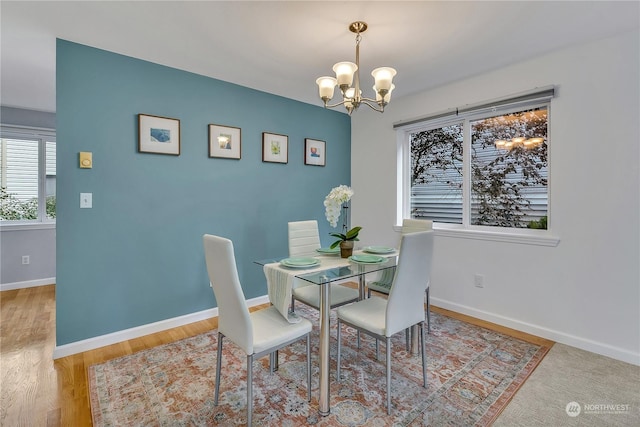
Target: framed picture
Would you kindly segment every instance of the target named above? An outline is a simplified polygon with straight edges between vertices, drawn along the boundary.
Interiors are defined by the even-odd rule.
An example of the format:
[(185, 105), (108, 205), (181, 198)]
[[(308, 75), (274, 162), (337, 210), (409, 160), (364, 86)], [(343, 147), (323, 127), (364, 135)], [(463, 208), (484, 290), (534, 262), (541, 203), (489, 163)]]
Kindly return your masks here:
[(237, 127), (225, 126), (213, 124), (209, 124), (209, 157), (214, 158), (212, 157), (235, 159), (241, 159), (241, 129)]
[(325, 141), (305, 138), (305, 151), (304, 164), (307, 165), (326, 166), (326, 145)]
[(151, 153), (174, 155), (180, 155), (180, 120), (156, 116), (142, 114), (138, 114), (139, 136), (138, 152)]
[(263, 162), (288, 163), (288, 136), (278, 134), (263, 132), (263, 154), (262, 158)]

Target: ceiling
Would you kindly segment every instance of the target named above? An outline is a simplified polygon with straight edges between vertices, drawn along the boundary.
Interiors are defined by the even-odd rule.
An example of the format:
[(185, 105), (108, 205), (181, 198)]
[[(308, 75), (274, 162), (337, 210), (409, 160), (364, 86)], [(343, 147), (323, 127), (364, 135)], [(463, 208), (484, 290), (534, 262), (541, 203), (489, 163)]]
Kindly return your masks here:
[(0, 47), (0, 101), (1, 105), (55, 112), (55, 39), (60, 38), (234, 83), (311, 104), (320, 105), (315, 78), (331, 74), (334, 62), (355, 59), (355, 36), (348, 29), (349, 22), (365, 20), (370, 27), (363, 35), (360, 51), (361, 78), (364, 96), (372, 96), (370, 71), (379, 66), (392, 66), (398, 70), (394, 98), (425, 90), (565, 47), (637, 29), (640, 21), (639, 1), (587, 1), (408, 1), (252, 1), (122, 1), (46, 2), (0, 0)]

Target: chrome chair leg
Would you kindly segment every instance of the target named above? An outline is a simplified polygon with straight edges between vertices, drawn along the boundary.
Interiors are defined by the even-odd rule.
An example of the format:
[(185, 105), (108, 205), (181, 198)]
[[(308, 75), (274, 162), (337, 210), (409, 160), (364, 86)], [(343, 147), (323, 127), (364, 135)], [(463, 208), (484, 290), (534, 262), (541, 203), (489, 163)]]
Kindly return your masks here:
[(220, 379), (221, 366), (222, 348), (224, 335), (218, 332), (217, 360), (216, 363), (215, 393), (214, 394), (214, 405), (217, 406), (218, 404), (219, 393)]
[(386, 337), (386, 379), (387, 385), (386, 383), (387, 393), (387, 412), (389, 416), (391, 413), (391, 341), (390, 337)]
[(341, 324), (339, 320), (338, 319), (337, 325), (337, 329), (336, 333), (337, 339), (337, 356), (336, 360), (337, 364), (337, 376), (336, 380), (340, 382), (341, 376), (340, 378), (341, 360)]
[(421, 340), (421, 344), (423, 372), (423, 387), (427, 389), (427, 372), (426, 374), (427, 369), (426, 348), (424, 326), (424, 322), (420, 322)]
[(252, 375), (253, 355), (248, 355), (247, 358), (247, 425), (250, 426), (252, 425), (252, 399), (253, 401), (252, 394), (253, 396), (252, 389)]
[(427, 323), (428, 331), (429, 335), (431, 331), (430, 325), (431, 327), (431, 321), (430, 302), (430, 298), (429, 287), (428, 286), (425, 292), (426, 292), (427, 313)]
[(307, 360), (307, 396), (309, 403), (311, 400), (311, 374), (310, 341), (310, 334), (307, 334), (306, 344)]
[(279, 352), (280, 351), (276, 350), (269, 354), (269, 357), (270, 373), (273, 373), (279, 369)]

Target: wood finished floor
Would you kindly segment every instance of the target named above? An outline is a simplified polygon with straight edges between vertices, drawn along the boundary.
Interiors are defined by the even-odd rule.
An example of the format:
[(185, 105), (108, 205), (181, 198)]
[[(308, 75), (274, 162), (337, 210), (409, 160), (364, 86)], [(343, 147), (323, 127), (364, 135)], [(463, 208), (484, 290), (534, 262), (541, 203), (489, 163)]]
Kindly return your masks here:
[[(87, 370), (89, 366), (159, 345), (197, 335), (217, 327), (217, 318), (210, 319), (62, 358), (53, 361), (52, 356), (55, 345), (55, 285), (44, 286), (0, 292), (0, 426), (92, 426), (88, 393)], [(551, 346), (554, 342), (436, 307), (431, 307), (433, 311), (541, 345)]]

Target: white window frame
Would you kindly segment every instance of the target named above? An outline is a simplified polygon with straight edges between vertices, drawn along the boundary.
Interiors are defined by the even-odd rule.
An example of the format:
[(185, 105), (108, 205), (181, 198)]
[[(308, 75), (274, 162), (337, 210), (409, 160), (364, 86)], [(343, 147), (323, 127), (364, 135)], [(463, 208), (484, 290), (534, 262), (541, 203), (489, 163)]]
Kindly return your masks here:
[[(397, 196), (396, 231), (400, 231), (402, 220), (411, 217), (411, 166), (410, 162), (411, 154), (410, 138), (412, 133), (442, 127), (449, 125), (462, 123), (464, 132), (463, 153), (463, 183), (462, 188), (463, 210), (463, 219), (462, 224), (457, 224), (434, 222), (433, 228), (437, 235), (449, 237), (546, 246), (557, 246), (560, 239), (552, 232), (550, 219), (548, 230), (486, 226), (470, 224), (471, 148), (471, 129), (470, 122), (487, 116), (487, 109), (502, 114), (538, 107), (546, 106), (550, 118), (551, 105), (548, 99), (541, 102), (530, 100), (512, 102), (499, 107), (471, 108), (465, 114), (452, 114), (459, 109), (449, 110), (440, 114), (435, 114), (433, 118), (412, 120), (406, 124), (399, 124), (394, 126), (397, 130), (396, 136), (397, 148)], [(547, 185), (547, 216), (551, 219), (551, 162), (549, 159)], [(482, 105), (490, 105), (490, 101)]]
[(56, 227), (56, 219), (50, 219), (46, 217), (46, 142), (56, 142), (56, 131), (53, 129), (2, 125), (0, 128), (0, 137), (8, 139), (27, 139), (39, 141), (38, 148), (38, 218), (33, 220), (0, 220), (0, 231), (12, 231), (42, 229), (52, 229)]

